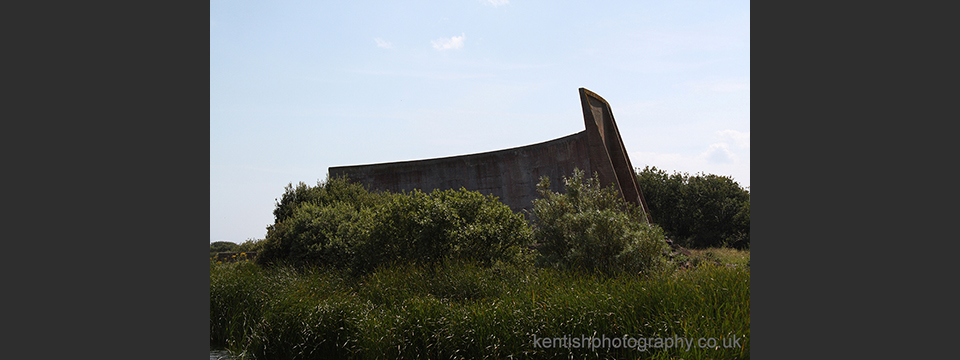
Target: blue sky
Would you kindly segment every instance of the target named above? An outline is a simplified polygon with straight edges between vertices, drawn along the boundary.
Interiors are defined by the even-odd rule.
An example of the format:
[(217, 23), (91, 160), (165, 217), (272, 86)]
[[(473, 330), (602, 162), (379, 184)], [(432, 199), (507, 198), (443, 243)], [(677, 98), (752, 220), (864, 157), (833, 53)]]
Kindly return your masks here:
[(318, 1), (211, 1), (210, 5), (210, 241), (241, 241), (265, 237), (275, 203), (288, 183), (325, 181), (328, 167), (442, 157), (497, 150), (547, 141), (584, 130), (578, 88), (585, 87), (607, 99), (634, 167), (654, 166), (663, 170), (731, 176), (744, 187), (750, 186), (750, 14), (749, 1), (576, 1), (481, 0), (324, 2)]

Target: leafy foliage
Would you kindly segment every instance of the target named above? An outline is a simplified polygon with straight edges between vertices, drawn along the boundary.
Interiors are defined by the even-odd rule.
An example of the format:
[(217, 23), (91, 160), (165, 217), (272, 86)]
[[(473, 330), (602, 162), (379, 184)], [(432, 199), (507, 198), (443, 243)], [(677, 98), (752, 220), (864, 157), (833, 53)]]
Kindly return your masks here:
[[(316, 185), (288, 185), (275, 210), (275, 223), (268, 227), (267, 238), (232, 245), (239, 251), (259, 251), (255, 262), (210, 263), (210, 345), (261, 359), (338, 358), (481, 358), (636, 357), (637, 349), (578, 350), (555, 347), (531, 348), (531, 338), (562, 334), (648, 334), (655, 337), (684, 336), (743, 339), (742, 348), (647, 349), (650, 358), (738, 358), (750, 353), (749, 252), (726, 249), (693, 250), (691, 256), (704, 264), (681, 271), (658, 271), (663, 265), (664, 229), (647, 223), (639, 210), (622, 200), (614, 188), (601, 188), (598, 177), (588, 178), (579, 170), (564, 180), (564, 194), (552, 193), (545, 177), (538, 186), (541, 198), (534, 201), (533, 227), (495, 198), (462, 189), (430, 192), (374, 193), (340, 178)], [(678, 175), (679, 182), (654, 170), (661, 187), (643, 187), (656, 221), (655, 201), (679, 206), (658, 212), (711, 214), (711, 207), (684, 199), (692, 194), (712, 200), (713, 178), (689, 184), (689, 179)], [(731, 222), (749, 228), (749, 195), (733, 214)], [(539, 253), (537, 261), (543, 268), (532, 271), (527, 250), (535, 240)], [(670, 224), (695, 225), (696, 218), (675, 217)], [(704, 204), (726, 203), (723, 197)], [(715, 265), (715, 260), (738, 266)]]
[(576, 169), (572, 177), (564, 179), (565, 194), (557, 194), (549, 190), (549, 179), (543, 178), (538, 186), (541, 198), (534, 201), (533, 213), (537, 222), (532, 235), (542, 256), (537, 260), (541, 265), (613, 273), (623, 272), (634, 273), (657, 269), (663, 265), (662, 253), (666, 246), (662, 230), (656, 225), (648, 224), (638, 208), (625, 202), (613, 187), (602, 188), (597, 177), (585, 179), (582, 171)]
[(739, 248), (749, 248), (750, 236), (750, 193), (729, 177), (707, 174), (692, 176), (676, 173), (668, 176), (663, 170), (648, 166), (639, 173), (637, 177), (654, 222), (662, 227), (669, 236), (685, 247), (699, 248), (728, 246)]
[(262, 244), (262, 240), (249, 239), (239, 244), (227, 241), (217, 241), (210, 244), (210, 257), (212, 258), (216, 257), (219, 252), (233, 252), (244, 253), (242, 252), (250, 253), (259, 251), (260, 245)]
[(248, 239), (237, 246), (237, 249), (232, 251), (241, 252), (257, 252), (262, 244), (263, 240), (261, 239)]
[(383, 201), (383, 197), (389, 195), (381, 193), (372, 193), (368, 191), (361, 185), (349, 182), (346, 178), (335, 178), (325, 183), (319, 181), (316, 187), (311, 187), (302, 182), (295, 187), (291, 184), (286, 185), (284, 194), (277, 202), (273, 213), (275, 217), (275, 224), (281, 223), (293, 215), (299, 206), (307, 203), (322, 206), (339, 202), (351, 204), (357, 208), (373, 206)]
[(235, 243), (226, 241), (217, 241), (210, 244), (210, 256), (213, 256), (220, 252), (230, 252), (237, 251), (239, 245)]
[(302, 183), (296, 187), (288, 185), (274, 212), (276, 222), (270, 226), (257, 258), (258, 263), (267, 264), (282, 262), (300, 265), (318, 265), (349, 269), (356, 273), (365, 273), (387, 264), (409, 262), (435, 265), (450, 259), (465, 259), (490, 264), (500, 261), (509, 262), (522, 260), (522, 251), (530, 239), (530, 231), (520, 214), (516, 214), (494, 197), (464, 190), (436, 190), (428, 194), (418, 191), (398, 194), (369, 192), (361, 186), (340, 177), (310, 188)]

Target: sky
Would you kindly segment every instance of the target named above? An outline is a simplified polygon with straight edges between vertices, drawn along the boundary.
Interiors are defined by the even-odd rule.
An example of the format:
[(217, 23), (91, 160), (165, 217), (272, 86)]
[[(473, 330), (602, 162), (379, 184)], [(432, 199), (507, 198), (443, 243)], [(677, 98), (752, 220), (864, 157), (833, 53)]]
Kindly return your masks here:
[(745, 188), (750, 186), (750, 1), (540, 1), (518, 0), (376, 1), (210, 1), (210, 241), (240, 242), (265, 238), (267, 226), (273, 224), (273, 210), (286, 185), (302, 182), (312, 186), (327, 179), (328, 167), (435, 158), (498, 150), (543, 142), (584, 130), (578, 88), (585, 87), (608, 100), (630, 160), (638, 170), (650, 165), (669, 173), (728, 175)]

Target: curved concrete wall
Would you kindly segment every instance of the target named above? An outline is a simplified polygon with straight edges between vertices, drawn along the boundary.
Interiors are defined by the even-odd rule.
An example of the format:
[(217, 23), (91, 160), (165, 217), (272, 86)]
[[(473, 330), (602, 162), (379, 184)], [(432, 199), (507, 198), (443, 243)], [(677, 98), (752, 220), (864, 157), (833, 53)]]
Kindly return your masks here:
[(551, 180), (551, 188), (559, 193), (562, 189), (561, 176), (569, 176), (575, 168), (592, 171), (587, 155), (586, 131), (542, 143), (498, 151), (443, 158), (355, 166), (333, 167), (329, 169), (329, 177), (348, 176), (350, 180), (366, 185), (370, 189), (397, 192), (419, 189), (427, 193), (435, 189), (466, 189), (496, 196), (515, 211), (531, 208), (531, 201), (537, 197), (536, 186), (541, 176), (548, 176)]
[(597, 173), (603, 186), (612, 184), (623, 194), (625, 200), (642, 207), (645, 213), (649, 215), (631, 164), (624, 147), (608, 103), (596, 94), (582, 88), (580, 92), (586, 130), (565, 137), (541, 143), (497, 151), (442, 158), (329, 168), (329, 177), (348, 176), (350, 180), (358, 182), (373, 190), (384, 190), (393, 192), (410, 191), (417, 189), (427, 192), (437, 189), (445, 190), (462, 188), (496, 196), (515, 211), (532, 208), (532, 200), (537, 198), (536, 186), (542, 176), (551, 178), (551, 189), (556, 192), (563, 192), (561, 177), (570, 176), (576, 167), (590, 174)]

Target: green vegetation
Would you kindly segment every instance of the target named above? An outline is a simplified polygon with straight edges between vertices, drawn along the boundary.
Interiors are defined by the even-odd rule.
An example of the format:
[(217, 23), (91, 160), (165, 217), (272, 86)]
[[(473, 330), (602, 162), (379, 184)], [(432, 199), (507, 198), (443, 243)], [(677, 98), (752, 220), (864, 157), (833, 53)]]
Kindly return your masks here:
[[(750, 342), (750, 278), (748, 268), (716, 266), (706, 263), (694, 269), (647, 276), (627, 274), (614, 277), (568, 270), (506, 266), (486, 267), (471, 263), (450, 263), (432, 270), (413, 264), (384, 267), (358, 278), (335, 270), (314, 268), (266, 267), (247, 263), (211, 264), (211, 346), (225, 348), (260, 359), (296, 359), (319, 358), (356, 359), (397, 358), (506, 358), (551, 359), (560, 357), (725, 359), (748, 358)], [(635, 348), (545, 348), (533, 342), (538, 338), (599, 336), (661, 338), (669, 337), (730, 339), (741, 338), (737, 347), (723, 347), (680, 349), (648, 348), (645, 353)]]
[(334, 179), (311, 188), (301, 183), (298, 187), (288, 186), (275, 212), (276, 223), (270, 226), (257, 257), (257, 263), (266, 265), (283, 263), (300, 266), (318, 266), (346, 269), (358, 276), (382, 266), (408, 262), (432, 266), (451, 260), (468, 260), (490, 265), (499, 262), (513, 263), (524, 261), (524, 249), (530, 244), (530, 230), (522, 216), (492, 197), (464, 190), (433, 191), (429, 195), (419, 191), (399, 194), (367, 192), (363, 187), (343, 179)]
[(238, 244), (232, 242), (222, 241), (217, 241), (210, 244), (210, 254), (211, 258), (220, 252), (235, 252), (239, 248)]
[(259, 251), (261, 244), (262, 246), (263, 239), (258, 240), (254, 239), (248, 239), (237, 246), (236, 252), (255, 252)]
[(667, 249), (662, 230), (657, 226), (646, 222), (640, 210), (624, 201), (613, 187), (601, 188), (598, 177), (584, 179), (584, 173), (578, 170), (571, 177), (564, 180), (566, 194), (557, 194), (549, 191), (549, 179), (544, 179), (537, 185), (541, 198), (534, 201), (533, 213), (536, 219), (534, 237), (539, 246), (539, 263), (546, 266), (602, 272), (606, 274), (613, 274), (622, 272), (635, 273), (658, 270), (664, 266), (661, 254)]
[(636, 175), (654, 222), (663, 228), (667, 235), (682, 246), (691, 248), (730, 247), (741, 249), (749, 248), (750, 240), (750, 193), (729, 177), (706, 174), (694, 176), (676, 173), (668, 176), (665, 172), (654, 167), (646, 167)]
[(696, 261), (709, 261), (724, 264), (731, 264), (739, 266), (749, 267), (750, 263), (750, 254), (749, 250), (738, 250), (731, 248), (709, 248), (705, 249), (696, 249), (690, 250), (693, 256), (691, 257)]
[(244, 253), (257, 252), (262, 244), (262, 240), (249, 239), (240, 244), (226, 241), (217, 241), (210, 244), (210, 256), (212, 259), (216, 257), (219, 252), (231, 252)]
[[(210, 260), (210, 347), (225, 348), (238, 355), (255, 359), (504, 358), (550, 359), (566, 358), (749, 359), (750, 317), (750, 285), (749, 252), (727, 248), (693, 250), (669, 262), (663, 229), (645, 222), (639, 210), (624, 203), (612, 188), (600, 188), (598, 180), (578, 172), (564, 180), (564, 194), (549, 192), (549, 179), (541, 180), (530, 223), (494, 198), (461, 189), (426, 193), (417, 191), (398, 194), (371, 192), (342, 178), (312, 185), (287, 186), (274, 211), (275, 221), (264, 240), (250, 240), (236, 247), (242, 251), (258, 251), (257, 260), (223, 263)], [(542, 339), (644, 338), (643, 351), (639, 342), (619, 347), (556, 346)], [(669, 347), (645, 342), (665, 338), (713, 339), (713, 346)]]

